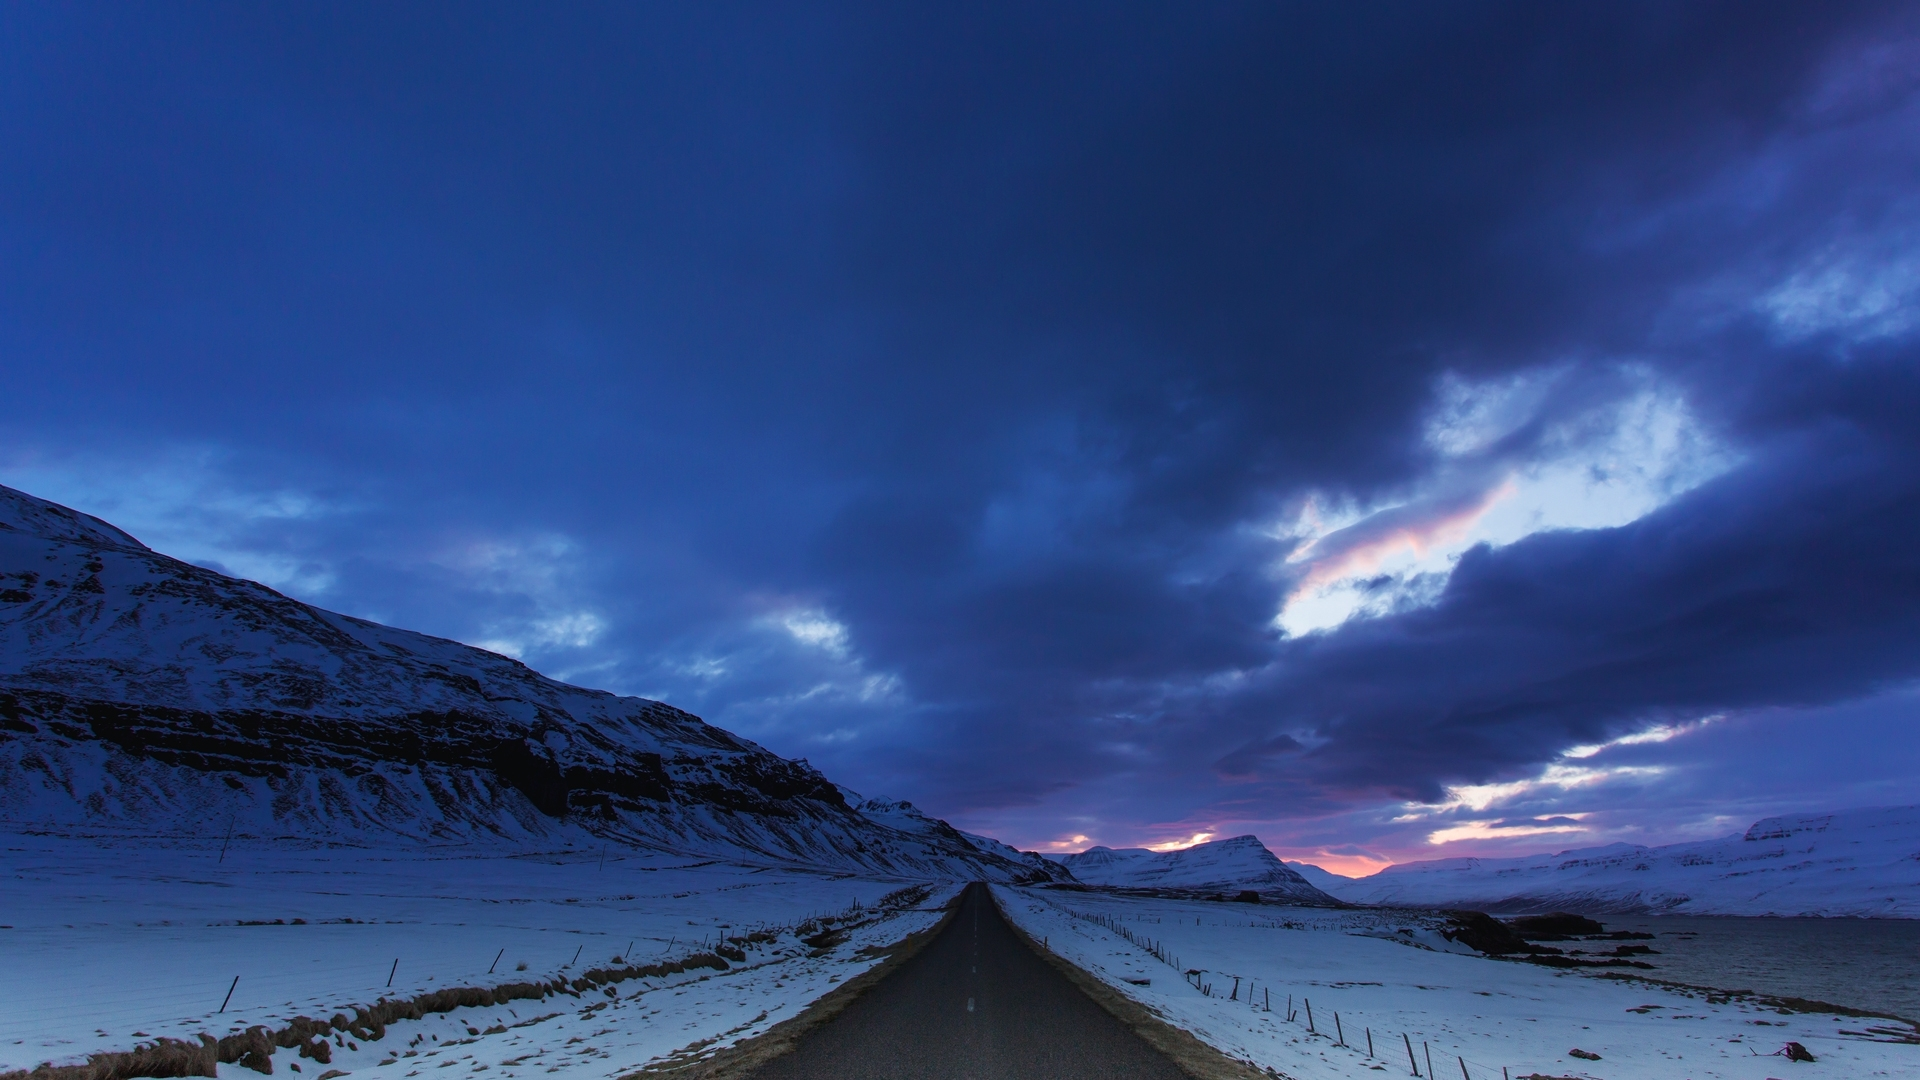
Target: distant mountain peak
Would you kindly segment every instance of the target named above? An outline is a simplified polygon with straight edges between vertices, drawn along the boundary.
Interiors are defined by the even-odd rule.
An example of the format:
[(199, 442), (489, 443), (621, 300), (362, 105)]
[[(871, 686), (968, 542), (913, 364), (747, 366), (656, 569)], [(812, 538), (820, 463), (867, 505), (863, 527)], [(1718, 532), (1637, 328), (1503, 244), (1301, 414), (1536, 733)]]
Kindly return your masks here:
[(1596, 913), (1659, 913), (1733, 915), (1920, 917), (1920, 806), (1896, 806), (1763, 818), (1743, 832), (1716, 839), (1653, 847), (1624, 843), (1512, 858), (1457, 858), (1396, 864), (1372, 876), (1325, 886), (1343, 899), (1358, 903), (1467, 908), (1518, 913), (1563, 910)]
[(1256, 847), (1263, 851), (1267, 851), (1262, 841), (1254, 834), (1243, 834), (1238, 836), (1215, 841), (1208, 842), (1209, 846), (1221, 849)]
[(1276, 857), (1257, 837), (1250, 834), (1163, 852), (1140, 848), (1114, 850), (1100, 845), (1080, 853), (1053, 857), (1083, 883), (1119, 890), (1135, 890), (1165, 894), (1203, 896), (1257, 892), (1263, 900), (1332, 906), (1341, 902), (1319, 889)]

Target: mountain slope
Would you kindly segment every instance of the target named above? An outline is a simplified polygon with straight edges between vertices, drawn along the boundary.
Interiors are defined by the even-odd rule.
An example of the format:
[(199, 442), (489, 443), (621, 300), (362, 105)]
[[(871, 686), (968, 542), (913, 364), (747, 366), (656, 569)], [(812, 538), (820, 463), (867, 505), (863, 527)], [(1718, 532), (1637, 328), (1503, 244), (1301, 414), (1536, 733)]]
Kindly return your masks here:
[(105, 522), (0, 486), (0, 817), (13, 826), (123, 828), (158, 834), (203, 835), (225, 831), (319, 839), (533, 841), (579, 832), (671, 850), (913, 875), (1025, 879), (1033, 869), (977, 847), (945, 823), (926, 818), (906, 831), (862, 813), (823, 775), (662, 703), (569, 686), (484, 650), (321, 610), (268, 589), (161, 555)]
[(868, 799), (845, 787), (839, 787), (844, 799), (863, 817), (905, 835), (922, 837), (937, 843), (948, 844), (957, 838), (981, 852), (1022, 868), (1018, 879), (1028, 884), (1055, 881), (1071, 882), (1074, 878), (1064, 868), (1033, 852), (1023, 852), (996, 839), (958, 831), (944, 821), (927, 815), (907, 800)]
[(1076, 880), (1065, 867), (1037, 852), (1023, 851), (996, 839), (963, 832), (963, 836), (976, 847), (1027, 867), (1031, 872), (1031, 879), (1034, 883), (1047, 882), (1072, 882)]
[(1184, 849), (1158, 853), (1143, 849), (1112, 849), (1098, 846), (1081, 853), (1051, 857), (1085, 884), (1120, 889), (1137, 889), (1181, 895), (1223, 894), (1231, 896), (1244, 891), (1258, 892), (1262, 900), (1305, 904), (1334, 905), (1340, 902), (1311, 884), (1271, 853), (1254, 835), (1203, 843)]
[(1350, 902), (1430, 907), (1460, 907), (1506, 912), (1562, 910), (1621, 913), (1812, 916), (1920, 917), (1920, 805), (1762, 819), (1742, 834), (1715, 840), (1658, 847), (1622, 844), (1529, 857), (1504, 859), (1452, 859), (1402, 864), (1328, 890)]
[(1284, 861), (1284, 865), (1293, 870), (1309, 883), (1330, 895), (1339, 896), (1342, 888), (1352, 884), (1355, 879), (1332, 873), (1315, 864), (1293, 861)]

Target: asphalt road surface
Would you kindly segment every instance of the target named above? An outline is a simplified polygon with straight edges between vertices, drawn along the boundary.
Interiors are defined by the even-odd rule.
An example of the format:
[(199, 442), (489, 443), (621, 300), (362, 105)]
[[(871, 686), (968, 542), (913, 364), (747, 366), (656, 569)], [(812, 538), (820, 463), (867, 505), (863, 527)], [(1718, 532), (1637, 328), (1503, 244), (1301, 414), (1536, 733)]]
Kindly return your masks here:
[(1007, 926), (982, 884), (966, 888), (958, 912), (939, 936), (838, 1015), (801, 1039), (793, 1052), (768, 1063), (754, 1074), (755, 1080), (1106, 1080), (1113, 1078), (1185, 1080), (1184, 1074), (1033, 952)]

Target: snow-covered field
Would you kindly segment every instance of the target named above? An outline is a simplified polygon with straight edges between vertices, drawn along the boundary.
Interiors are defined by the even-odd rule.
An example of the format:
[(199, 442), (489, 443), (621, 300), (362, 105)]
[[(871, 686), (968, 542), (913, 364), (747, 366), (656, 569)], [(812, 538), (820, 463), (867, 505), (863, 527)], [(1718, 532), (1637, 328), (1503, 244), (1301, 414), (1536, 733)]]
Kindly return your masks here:
[[(1224, 1052), (1299, 1080), (1409, 1073), (1409, 1046), (1422, 1076), (1451, 1077), (1465, 1070), (1468, 1080), (1532, 1075), (1750, 1080), (1789, 1076), (1797, 1066), (1771, 1054), (1792, 1039), (1814, 1052), (1821, 1076), (1920, 1076), (1920, 1046), (1849, 1034), (1875, 1028), (1913, 1032), (1890, 1021), (1782, 1011), (1737, 997), (1700, 995), (1586, 971), (1559, 971), (1453, 952), (1429, 925), (1405, 914), (1131, 898), (1056, 890), (995, 887), (1007, 915), (1051, 949)], [(1436, 950), (1385, 939), (1410, 936)], [(1600, 1055), (1597, 1060), (1568, 1056), (1573, 1048)], [(1147, 945), (1157, 946), (1178, 968), (1153, 955)]]
[[(325, 1066), (285, 1048), (273, 1055), (277, 1074), (291, 1067), (314, 1080), (328, 1070), (400, 1078), (457, 1062), (465, 1070), (612, 1077), (706, 1041), (710, 1050), (761, 1032), (877, 962), (870, 950), (932, 925), (957, 885), (937, 889), (917, 907), (861, 920), (824, 952), (808, 947), (789, 930), (808, 918), (871, 908), (906, 882), (752, 867), (598, 847), (519, 854), (471, 848), (380, 850), (314, 846), (176, 846), (127, 837), (12, 836), (1, 837), (0, 914), (0, 1072), (132, 1047), (157, 1037), (223, 1036), (257, 1024), (277, 1028), (297, 1015), (325, 1018), (383, 998), (409, 998), (426, 990), (572, 977), (620, 957), (640, 966), (706, 952), (755, 930), (783, 931), (769, 940), (737, 944), (746, 957), (718, 971), (709, 968), (398, 1022), (377, 1042), (341, 1036)], [(258, 1076), (236, 1065), (221, 1064), (222, 1077)]]
[[(164, 1037), (220, 1036), (433, 990), (575, 976), (620, 959), (641, 965), (729, 948), (744, 956), (728, 964), (395, 1022), (378, 1042), (340, 1034), (325, 1064), (286, 1048), (273, 1055), (276, 1074), (342, 1072), (401, 1080), (433, 1069), (606, 1078), (759, 1034), (878, 961), (873, 950), (933, 925), (959, 883), (941, 887), (911, 909), (855, 918), (849, 933), (813, 949), (790, 929), (811, 918), (867, 911), (907, 883), (586, 847), (519, 854), (470, 846), (400, 850), (273, 844), (196, 845), (107, 836), (11, 835), (0, 841), (0, 958), (0, 1071), (73, 1061)], [(1900, 1026), (1866, 1018), (1783, 1012), (1760, 1002), (1485, 959), (1441, 939), (1434, 923), (1403, 913), (1245, 905), (999, 887), (1007, 913), (1055, 950), (1225, 1052), (1301, 1080), (1403, 1071), (1409, 1044), (1422, 1075), (1483, 1077), (1531, 1075), (1765, 1080), (1791, 1067), (1772, 1053), (1791, 1038), (1813, 1050), (1827, 1076), (1920, 1075), (1920, 1047), (1849, 1034)], [(1160, 946), (1178, 969), (1112, 928)], [(242, 1080), (258, 1074), (223, 1063), (220, 1076)], [(1597, 1061), (1568, 1057), (1574, 1047), (1601, 1055)], [(762, 941), (727, 943), (760, 930)]]

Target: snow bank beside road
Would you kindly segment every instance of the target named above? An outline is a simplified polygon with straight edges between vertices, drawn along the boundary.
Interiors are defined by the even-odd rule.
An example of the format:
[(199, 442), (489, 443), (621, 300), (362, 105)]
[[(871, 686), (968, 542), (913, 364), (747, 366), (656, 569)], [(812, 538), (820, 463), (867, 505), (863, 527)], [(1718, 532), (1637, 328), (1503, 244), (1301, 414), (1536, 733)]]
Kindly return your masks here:
[[(1735, 997), (1689, 993), (1645, 983), (1439, 952), (1390, 940), (1401, 929), (1433, 929), (1408, 914), (1158, 900), (1049, 890), (994, 887), (1008, 917), (1069, 961), (1228, 1055), (1300, 1080), (1369, 1076), (1379, 1069), (1407, 1076), (1409, 1043), (1421, 1074), (1454, 1075), (1464, 1065), (1471, 1080), (1512, 1075), (1686, 1076), (1699, 1080), (1761, 1080), (1788, 1067), (1783, 1059), (1766, 1056), (1791, 1039), (1809, 1047), (1834, 1076), (1910, 1076), (1920, 1069), (1920, 1045), (1879, 1042), (1846, 1033), (1893, 1025), (1854, 1017), (1783, 1012)], [(1174, 967), (1108, 926), (1122, 928), (1180, 964)], [(1598, 1065), (1567, 1056), (1572, 1048), (1601, 1055)], [(1287, 1018), (1289, 996), (1298, 1016)]]
[[(602, 1077), (616, 1075), (701, 1043), (703, 1053), (758, 1034), (879, 961), (874, 950), (934, 924), (957, 885), (942, 887), (915, 909), (878, 916), (871, 908), (905, 882), (696, 862), (648, 853), (580, 851), (511, 856), (465, 850), (264, 849), (236, 844), (221, 858), (216, 849), (156, 848), (55, 837), (7, 836), (0, 893), (7, 978), (0, 992), (0, 1072), (120, 1050), (161, 1037), (225, 1036), (259, 1024), (275, 1030), (297, 1015), (325, 1019), (383, 998), (404, 999), (439, 988), (576, 978), (618, 956), (640, 965), (718, 951), (731, 957), (724, 970), (692, 970), (395, 1023), (379, 1042), (340, 1035), (324, 1065), (285, 1048), (274, 1055), (276, 1072), (300, 1071), (311, 1078), (331, 1069), (395, 1079), (451, 1060), (517, 1075), (521, 1068)], [(852, 911), (863, 912), (843, 933), (803, 942), (791, 929), (808, 918)], [(242, 1080), (259, 1074), (221, 1064), (221, 1075)], [(731, 942), (756, 930), (779, 931), (758, 941)]]

